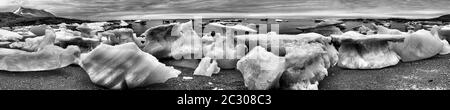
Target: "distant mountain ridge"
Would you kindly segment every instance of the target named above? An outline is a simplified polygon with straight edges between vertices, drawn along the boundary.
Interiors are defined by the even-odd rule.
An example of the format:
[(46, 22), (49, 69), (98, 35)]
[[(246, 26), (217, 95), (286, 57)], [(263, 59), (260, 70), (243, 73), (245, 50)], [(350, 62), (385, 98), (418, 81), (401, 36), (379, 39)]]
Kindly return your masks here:
[(57, 16), (53, 14), (44, 10), (33, 9), (31, 8), (20, 7), (13, 12), (13, 13), (20, 16), (29, 17), (55, 17)]
[(404, 18), (349, 18), (341, 19), (339, 20), (346, 21), (355, 21), (372, 20), (383, 20), (400, 21), (404, 22), (411, 21), (435, 21), (450, 22), (450, 14), (445, 14), (447, 15), (438, 16), (440, 17), (430, 18), (422, 18), (418, 19)]
[(450, 14), (446, 14), (448, 15), (443, 15), (439, 17), (435, 18), (432, 18), (435, 20), (447, 22), (450, 22)]
[(58, 17), (51, 13), (44, 10), (40, 10), (28, 8), (20, 7), (18, 9), (13, 12), (0, 12), (0, 27), (5, 27), (22, 26), (35, 25), (48, 24), (52, 24), (69, 23), (67, 24), (76, 23), (80, 23), (91, 22), (93, 21), (85, 20), (72, 19), (66, 18)]
[(450, 22), (450, 14), (446, 14), (448, 15), (443, 15), (435, 18), (423, 19), (410, 19), (396, 18), (391, 18), (389, 19), (402, 20), (402, 19), (405, 20), (420, 21), (439, 21), (446, 22)]

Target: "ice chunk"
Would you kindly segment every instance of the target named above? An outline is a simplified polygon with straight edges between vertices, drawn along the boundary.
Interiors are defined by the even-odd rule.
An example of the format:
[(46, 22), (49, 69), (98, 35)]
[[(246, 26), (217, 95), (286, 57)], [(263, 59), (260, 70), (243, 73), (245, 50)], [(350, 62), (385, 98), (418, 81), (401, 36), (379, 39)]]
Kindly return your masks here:
[(202, 58), (202, 40), (192, 28), (192, 21), (184, 23), (175, 23), (153, 27), (144, 32), (141, 36), (146, 39), (145, 43), (136, 42), (143, 51), (151, 54), (157, 58), (164, 58), (187, 59), (198, 59)]
[(441, 52), (438, 54), (443, 55), (450, 54), (450, 46), (448, 41), (446, 40), (441, 40), (441, 41), (443, 44), (443, 48)]
[(214, 40), (214, 42), (210, 44), (204, 44), (204, 48), (203, 51), (205, 52), (205, 56), (216, 60), (218, 64), (221, 69), (235, 69), (237, 61), (245, 55), (247, 49), (245, 45), (246, 44), (239, 45), (241, 44), (235, 44), (234, 42), (234, 38), (222, 36), (219, 33)]
[(22, 36), (17, 33), (1, 29), (0, 30), (0, 41), (18, 41), (24, 37)]
[(218, 66), (217, 62), (209, 57), (206, 57), (202, 59), (198, 67), (195, 69), (194, 74), (195, 75), (212, 76), (210, 75), (215, 74), (219, 73), (220, 69)]
[(404, 42), (400, 43), (392, 43), (393, 50), (400, 56), (402, 61), (407, 62), (420, 60), (429, 58), (434, 56), (440, 53), (442, 50), (444, 46), (443, 42), (439, 39), (439, 37), (432, 35), (430, 31), (423, 30), (419, 30), (419, 31), (409, 34), (409, 36), (405, 38)]
[(48, 45), (36, 52), (26, 52), (21, 50), (11, 49), (0, 49), (0, 70), (13, 71), (39, 71), (52, 70), (68, 66), (68, 65), (77, 63), (80, 52), (79, 48), (75, 46), (70, 46), (65, 49), (52, 45)]
[(10, 48), (20, 49), (23, 50), (33, 52), (37, 51), (42, 48), (49, 45), (53, 45), (54, 44), (56, 40), (56, 36), (54, 31), (52, 30), (54, 29), (47, 29), (44, 37), (40, 37), (30, 38), (25, 39), (25, 42), (15, 42), (11, 44), (10, 43)]
[(133, 33), (134, 33), (132, 29), (124, 28), (119, 28), (121, 29), (116, 29), (107, 31), (102, 33), (101, 34), (102, 37), (106, 37), (108, 39), (105, 41), (103, 41), (103, 43), (111, 45), (115, 45), (127, 43), (131, 42), (135, 42), (133, 41), (136, 40), (136, 36), (133, 35)]
[(395, 65), (399, 62), (400, 58), (390, 47), (388, 42), (400, 42), (405, 39), (405, 35), (389, 35), (385, 34), (367, 35), (363, 35), (358, 33), (352, 32), (347, 32), (342, 35), (334, 36), (332, 37), (342, 44), (339, 49), (339, 57), (338, 66), (340, 67), (352, 69), (377, 69)]
[(400, 30), (394, 29), (390, 29), (383, 26), (376, 26), (377, 30), (377, 34), (383, 34), (398, 35), (407, 34), (407, 33), (399, 31)]
[(333, 46), (326, 43), (307, 43), (309, 44), (298, 45), (300, 46), (291, 47), (287, 49), (286, 62), (286, 66), (287, 70), (283, 74), (281, 77), (281, 84), (282, 88), (285, 88), (295, 90), (317, 90), (318, 82), (322, 80), (328, 73), (327, 69), (330, 68), (336, 64), (338, 60), (338, 55), (337, 51)]
[(83, 69), (87, 72), (92, 82), (98, 85), (113, 89), (122, 89), (140, 87), (146, 86), (152, 84), (159, 83), (163, 83), (171, 78), (177, 77), (182, 71), (177, 70), (172, 67), (169, 67), (161, 63), (153, 56), (140, 50), (135, 43), (126, 43), (119, 45), (113, 46), (102, 44), (97, 47), (92, 51), (88, 53), (81, 55), (81, 60), (80, 64)]
[(238, 42), (244, 42), (243, 44), (248, 47), (248, 50), (252, 50), (255, 46), (261, 46), (265, 48), (276, 55), (283, 56), (286, 54), (286, 47), (290, 47), (298, 45), (301, 45), (310, 42), (318, 42), (331, 41), (331, 38), (315, 33), (309, 33), (294, 35), (285, 35), (273, 33), (268, 33), (270, 34), (262, 34), (246, 35), (242, 35), (236, 36), (237, 41), (238, 41), (237, 45), (241, 44)]
[(246, 56), (239, 60), (237, 64), (237, 68), (242, 74), (244, 78), (244, 82), (246, 87), (251, 90), (267, 90), (273, 88), (278, 88), (279, 86), (279, 80), (282, 74), (285, 69), (285, 59), (267, 51), (266, 50), (266, 49), (260, 46), (257, 46), (249, 52)]
[(38, 36), (42, 36), (46, 34), (45, 30), (46, 31), (49, 27), (50, 28), (49, 26), (45, 25), (41, 25), (39, 26), (32, 26), (30, 29), (30, 33), (31, 31), (34, 35)]

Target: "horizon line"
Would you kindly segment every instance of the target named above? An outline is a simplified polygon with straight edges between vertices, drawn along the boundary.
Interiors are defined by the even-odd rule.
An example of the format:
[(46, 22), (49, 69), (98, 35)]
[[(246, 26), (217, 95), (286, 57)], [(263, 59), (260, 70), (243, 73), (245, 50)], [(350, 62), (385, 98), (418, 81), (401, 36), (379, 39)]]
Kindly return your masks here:
[(356, 19), (360, 18), (377, 19), (399, 18), (408, 19), (429, 19), (439, 17), (445, 15), (449, 15), (444, 13), (428, 14), (414, 14), (380, 13), (349, 13), (319, 12), (309, 12), (305, 13), (183, 13), (161, 14), (156, 14), (134, 15), (125, 15), (113, 17), (115, 16), (113, 15), (103, 17), (99, 16), (85, 17), (61, 16), (61, 17), (77, 19), (90, 20), (97, 21), (120, 20), (134, 20), (155, 19), (189, 19), (204, 18), (208, 19), (215, 18), (262, 18), (285, 19)]

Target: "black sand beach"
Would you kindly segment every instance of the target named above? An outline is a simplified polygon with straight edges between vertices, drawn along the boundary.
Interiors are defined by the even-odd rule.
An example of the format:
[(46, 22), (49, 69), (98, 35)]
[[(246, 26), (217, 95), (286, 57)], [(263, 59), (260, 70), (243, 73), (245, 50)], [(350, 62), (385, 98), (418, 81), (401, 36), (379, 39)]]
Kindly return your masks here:
[[(406, 63), (400, 63), (392, 67), (376, 70), (347, 70), (336, 67), (329, 69), (329, 76), (319, 83), (319, 90), (437, 90), (446, 90), (450, 89), (450, 62), (450, 55), (440, 56), (439, 55), (432, 58), (424, 60)], [(70, 65), (70, 66), (52, 71), (32, 72), (12, 72), (0, 71), (0, 90), (101, 90), (105, 88), (97, 86), (91, 82), (88, 75), (83, 69), (76, 65)], [(169, 79), (165, 84), (156, 84), (141, 88), (137, 88), (140, 90), (246, 90), (242, 76), (238, 70), (223, 70), (218, 74), (211, 77), (197, 76), (192, 76), (193, 70), (191, 69), (176, 68), (184, 72), (177, 78)], [(186, 79), (182, 77), (191, 77), (194, 79)]]

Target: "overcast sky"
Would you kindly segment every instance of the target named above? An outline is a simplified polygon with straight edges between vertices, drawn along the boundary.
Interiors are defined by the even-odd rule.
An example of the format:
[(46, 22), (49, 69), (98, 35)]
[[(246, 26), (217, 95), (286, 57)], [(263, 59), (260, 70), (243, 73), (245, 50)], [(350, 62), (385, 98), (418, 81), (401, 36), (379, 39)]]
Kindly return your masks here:
[(39, 9), (44, 9), (59, 16), (72, 18), (87, 19), (144, 19), (153, 18), (157, 19), (164, 18), (173, 18), (198, 16), (211, 17), (265, 17), (269, 16), (282, 17), (300, 17), (329, 16), (339, 16), (390, 17), (433, 17), (445, 14), (450, 14), (450, 0), (0, 0), (0, 11), (12, 11), (20, 6)]

